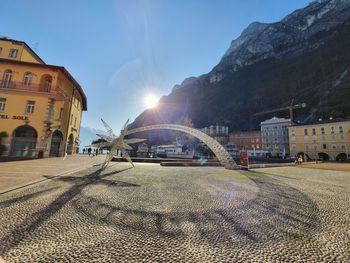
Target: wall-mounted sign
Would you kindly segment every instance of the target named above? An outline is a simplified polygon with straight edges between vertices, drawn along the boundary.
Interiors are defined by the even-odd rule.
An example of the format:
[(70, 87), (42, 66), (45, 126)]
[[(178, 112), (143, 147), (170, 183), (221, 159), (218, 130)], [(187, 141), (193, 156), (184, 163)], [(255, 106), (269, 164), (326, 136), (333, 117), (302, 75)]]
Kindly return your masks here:
[(29, 117), (27, 116), (15, 115), (11, 116), (7, 115), (2, 114), (4, 115), (0, 115), (0, 119), (9, 119), (18, 120), (29, 121)]

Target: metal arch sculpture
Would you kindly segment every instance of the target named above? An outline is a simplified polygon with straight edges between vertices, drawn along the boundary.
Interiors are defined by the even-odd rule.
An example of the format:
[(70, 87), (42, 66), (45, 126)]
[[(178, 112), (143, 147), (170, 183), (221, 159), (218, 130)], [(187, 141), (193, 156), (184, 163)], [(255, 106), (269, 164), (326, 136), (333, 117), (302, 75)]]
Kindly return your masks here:
[(238, 167), (236, 163), (232, 157), (220, 143), (211, 137), (204, 133), (196, 129), (189, 127), (181, 125), (173, 124), (160, 124), (154, 125), (146, 126), (129, 130), (124, 134), (127, 135), (146, 131), (155, 130), (174, 130), (183, 132), (191, 135), (197, 138), (206, 144), (214, 153), (218, 159), (221, 165), (222, 165), (227, 169), (237, 169)]

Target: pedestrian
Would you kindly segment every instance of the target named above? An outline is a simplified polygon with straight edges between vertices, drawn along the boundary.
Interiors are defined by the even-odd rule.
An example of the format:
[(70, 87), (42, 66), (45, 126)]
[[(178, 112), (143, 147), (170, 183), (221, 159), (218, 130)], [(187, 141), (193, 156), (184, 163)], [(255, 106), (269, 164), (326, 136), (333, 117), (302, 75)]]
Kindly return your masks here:
[(87, 151), (88, 151), (88, 154), (90, 157), (91, 153), (92, 150), (90, 146)]
[(300, 155), (299, 154), (298, 160), (298, 164), (302, 164), (303, 160), (302, 156)]
[(86, 149), (84, 147), (83, 150), (83, 154), (85, 154)]
[(97, 147), (96, 152), (96, 157), (98, 155), (99, 149)]

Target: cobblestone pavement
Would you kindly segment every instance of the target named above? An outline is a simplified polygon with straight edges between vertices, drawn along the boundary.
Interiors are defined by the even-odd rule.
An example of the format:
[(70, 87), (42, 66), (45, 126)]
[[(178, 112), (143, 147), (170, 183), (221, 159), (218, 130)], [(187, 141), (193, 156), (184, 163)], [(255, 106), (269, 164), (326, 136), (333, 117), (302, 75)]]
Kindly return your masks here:
[(202, 168), (164, 167), (157, 165), (137, 164), (133, 170), (126, 163), (114, 164), (100, 174), (96, 166), (70, 176), (62, 177), (18, 193), (0, 195), (0, 255), (8, 262), (193, 262), (350, 262), (350, 256), (350, 215), (350, 173), (298, 168), (273, 168), (242, 172), (213, 167)]
[(302, 168), (303, 167), (308, 168), (321, 169), (337, 171), (346, 171), (350, 172), (350, 163), (346, 163), (330, 162), (324, 162), (326, 163), (308, 164), (303, 164)]
[(55, 176), (66, 173), (72, 172), (93, 166), (94, 165), (102, 162), (105, 157), (104, 155), (99, 155), (96, 157), (91, 157), (87, 155), (78, 154), (80, 155), (70, 155), (66, 157), (38, 159), (18, 161), (6, 162), (0, 162), (0, 193), (5, 192), (11, 189), (26, 185), (38, 181), (44, 180), (48, 177)]

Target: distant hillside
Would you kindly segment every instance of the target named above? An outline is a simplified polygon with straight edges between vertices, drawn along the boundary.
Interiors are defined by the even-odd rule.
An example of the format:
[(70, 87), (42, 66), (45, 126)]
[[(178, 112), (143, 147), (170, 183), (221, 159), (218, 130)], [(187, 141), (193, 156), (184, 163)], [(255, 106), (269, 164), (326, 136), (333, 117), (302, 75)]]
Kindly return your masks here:
[[(147, 110), (137, 117), (132, 127), (158, 123), (181, 123), (186, 115), (190, 117), (196, 128), (218, 123), (230, 126), (230, 130), (245, 130), (258, 129), (260, 121), (273, 116), (269, 115), (254, 117), (254, 113), (289, 105), (293, 98), (296, 103), (307, 102), (307, 108), (295, 112), (296, 118), (302, 122), (311, 121), (319, 117), (333, 117), (350, 118), (350, 0), (321, 0), (313, 2), (305, 8), (295, 11), (279, 22), (268, 24), (254, 22), (246, 28), (238, 39), (233, 40), (229, 48), (217, 66), (210, 72), (201, 76), (188, 78), (180, 85), (176, 85), (168, 96), (163, 96), (157, 109)], [(277, 116), (287, 116), (288, 112), (279, 112)]]

